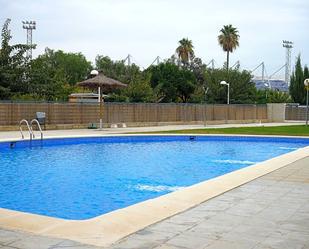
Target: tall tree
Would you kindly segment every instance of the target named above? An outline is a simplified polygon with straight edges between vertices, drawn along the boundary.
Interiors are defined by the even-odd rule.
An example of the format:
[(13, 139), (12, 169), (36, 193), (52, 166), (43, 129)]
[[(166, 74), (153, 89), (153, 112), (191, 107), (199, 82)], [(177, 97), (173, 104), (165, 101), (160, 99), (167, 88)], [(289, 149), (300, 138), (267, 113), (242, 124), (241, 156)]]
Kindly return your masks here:
[(187, 69), (179, 67), (173, 63), (168, 62), (164, 63), (161, 63), (157, 66), (153, 66), (146, 70), (151, 74), (150, 81), (156, 95), (156, 102), (189, 102), (190, 98), (194, 91), (197, 84), (196, 79), (194, 73)]
[(220, 81), (227, 78), (229, 74), (230, 92), (230, 103), (235, 104), (246, 104), (255, 103), (256, 91), (255, 85), (252, 81), (251, 73), (245, 70), (241, 71), (237, 68), (235, 69), (231, 69), (229, 72), (225, 69), (213, 69), (215, 70), (208, 69), (205, 74), (207, 85), (204, 87), (209, 89), (206, 95), (207, 103), (226, 103), (227, 95), (227, 88), (220, 85)]
[(27, 45), (21, 44), (10, 45), (10, 41), (12, 37), (9, 29), (10, 19), (7, 19), (4, 24), (2, 29), (1, 38), (0, 61), (0, 99), (8, 99), (15, 92), (25, 92), (28, 84), (24, 84), (26, 80), (29, 59), (25, 55), (26, 51), (32, 47)]
[(304, 79), (308, 79), (309, 77), (309, 70), (307, 64), (304, 68)]
[(224, 25), (222, 29), (220, 31), (218, 38), (219, 43), (222, 48), (227, 54), (227, 58), (226, 65), (228, 71), (229, 69), (229, 54), (233, 52), (239, 45), (239, 34), (237, 28), (236, 28), (231, 25)]
[(296, 60), (295, 68), (291, 76), (290, 85), (290, 93), (293, 100), (296, 103), (304, 104), (305, 103), (305, 99), (306, 93), (304, 85), (304, 72), (301, 63), (301, 59), (300, 55), (299, 55)]
[(129, 83), (133, 81), (131, 80), (137, 77), (141, 74), (140, 68), (137, 65), (133, 64), (129, 65), (131, 66), (125, 65), (124, 61), (115, 61), (111, 60), (108, 56), (98, 55), (95, 59), (95, 64), (97, 69), (101, 71), (107, 76), (118, 80), (124, 83), (130, 84)]
[(74, 90), (74, 86), (76, 83), (85, 79), (89, 73), (92, 67), (91, 65), (81, 53), (66, 53), (60, 50), (55, 51), (46, 47), (45, 53), (40, 55), (35, 59), (31, 63), (29, 89), (29, 94), (35, 97), (38, 97), (45, 100), (66, 100), (69, 94)]
[(194, 58), (194, 47), (192, 43), (192, 41), (187, 38), (183, 38), (183, 39), (179, 41), (179, 45), (176, 50), (176, 54), (177, 53), (180, 60), (184, 65), (188, 64), (188, 62)]

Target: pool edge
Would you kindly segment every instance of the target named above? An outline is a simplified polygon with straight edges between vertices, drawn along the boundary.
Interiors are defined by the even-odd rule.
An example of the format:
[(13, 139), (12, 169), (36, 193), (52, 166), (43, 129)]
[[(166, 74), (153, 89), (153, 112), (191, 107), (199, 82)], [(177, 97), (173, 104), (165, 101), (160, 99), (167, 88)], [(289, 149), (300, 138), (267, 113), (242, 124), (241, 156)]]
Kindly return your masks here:
[(218, 177), (193, 185), (181, 190), (152, 199), (87, 220), (78, 221), (61, 219), (15, 211), (0, 208), (0, 227), (19, 230), (47, 236), (73, 240), (83, 243), (99, 246), (107, 246), (139, 230), (176, 214), (182, 212), (223, 193), (253, 180), (309, 156), (309, 146), (297, 150), (268, 160), (251, 166), (240, 169)]

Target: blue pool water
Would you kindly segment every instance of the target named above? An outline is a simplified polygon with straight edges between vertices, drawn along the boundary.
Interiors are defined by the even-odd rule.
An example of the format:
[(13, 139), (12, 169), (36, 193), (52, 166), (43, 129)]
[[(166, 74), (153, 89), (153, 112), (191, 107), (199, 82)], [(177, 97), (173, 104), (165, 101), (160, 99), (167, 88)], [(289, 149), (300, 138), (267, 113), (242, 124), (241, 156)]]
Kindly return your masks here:
[(70, 139), (44, 139), (42, 146), (39, 141), (33, 142), (31, 148), (28, 142), (0, 143), (0, 207), (4, 208), (68, 219), (85, 219), (93, 217), (180, 189), (187, 186), (233, 171), (297, 149), (309, 145), (309, 139), (237, 137), (194, 137), (191, 141), (189, 136), (155, 136), (149, 137), (145, 136), (137, 137), (86, 138)]

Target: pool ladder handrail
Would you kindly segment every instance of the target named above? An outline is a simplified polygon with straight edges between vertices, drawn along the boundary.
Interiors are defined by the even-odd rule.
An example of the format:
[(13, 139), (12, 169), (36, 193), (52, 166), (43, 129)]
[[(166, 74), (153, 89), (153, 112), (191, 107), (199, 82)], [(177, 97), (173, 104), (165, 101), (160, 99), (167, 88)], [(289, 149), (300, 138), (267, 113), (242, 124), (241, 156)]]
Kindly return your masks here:
[(34, 139), (35, 137), (35, 135), (32, 127), (34, 122), (35, 123), (36, 123), (38, 127), (40, 134), (41, 140), (43, 140), (43, 132), (41, 128), (41, 126), (38, 120), (37, 119), (33, 119), (32, 121), (31, 119), (30, 126), (32, 133)]
[(32, 140), (33, 136), (33, 132), (29, 125), (28, 121), (26, 119), (22, 119), (19, 123), (19, 127), (22, 138), (23, 140), (24, 138), (24, 136), (22, 128), (22, 124), (25, 123), (28, 129), (30, 137), (30, 140)]
[(35, 135), (32, 126), (33, 128), (33, 124), (36, 123), (38, 127), (40, 133), (41, 139), (42, 141), (43, 139), (43, 132), (41, 128), (41, 126), (38, 120), (36, 119), (31, 120), (30, 124), (29, 126), (29, 122), (25, 119), (22, 119), (19, 124), (19, 127), (22, 138), (23, 139), (25, 138), (23, 132), (22, 128), (22, 124), (25, 123), (28, 129), (30, 137), (30, 142), (34, 137), (35, 139)]

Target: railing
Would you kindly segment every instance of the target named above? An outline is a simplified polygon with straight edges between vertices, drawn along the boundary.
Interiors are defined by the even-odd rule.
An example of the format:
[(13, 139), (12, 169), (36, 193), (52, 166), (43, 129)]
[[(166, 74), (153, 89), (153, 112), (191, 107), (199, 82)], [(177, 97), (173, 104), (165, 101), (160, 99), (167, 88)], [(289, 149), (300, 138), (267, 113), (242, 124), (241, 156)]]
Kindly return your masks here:
[(22, 119), (19, 124), (19, 127), (22, 138), (23, 139), (25, 138), (22, 128), (22, 124), (25, 123), (28, 129), (28, 130), (30, 137), (30, 142), (34, 137), (35, 139), (35, 135), (33, 129), (33, 124), (35, 123), (38, 127), (40, 134), (41, 140), (43, 140), (43, 132), (41, 128), (40, 124), (37, 119), (35, 119), (31, 120), (30, 124), (29, 126), (29, 122), (25, 119)]
[(24, 136), (22, 128), (22, 124), (25, 123), (28, 129), (30, 137), (30, 140), (32, 140), (33, 136), (33, 132), (31, 127), (29, 125), (28, 121), (26, 119), (22, 119), (19, 124), (20, 134), (21, 132), (22, 139), (24, 139)]
[(35, 137), (34, 132), (32, 127), (34, 122), (35, 124), (36, 122), (36, 124), (40, 132), (41, 140), (43, 140), (43, 132), (41, 128), (40, 124), (37, 119), (33, 119), (32, 121), (31, 119), (30, 126), (32, 133), (34, 139)]

